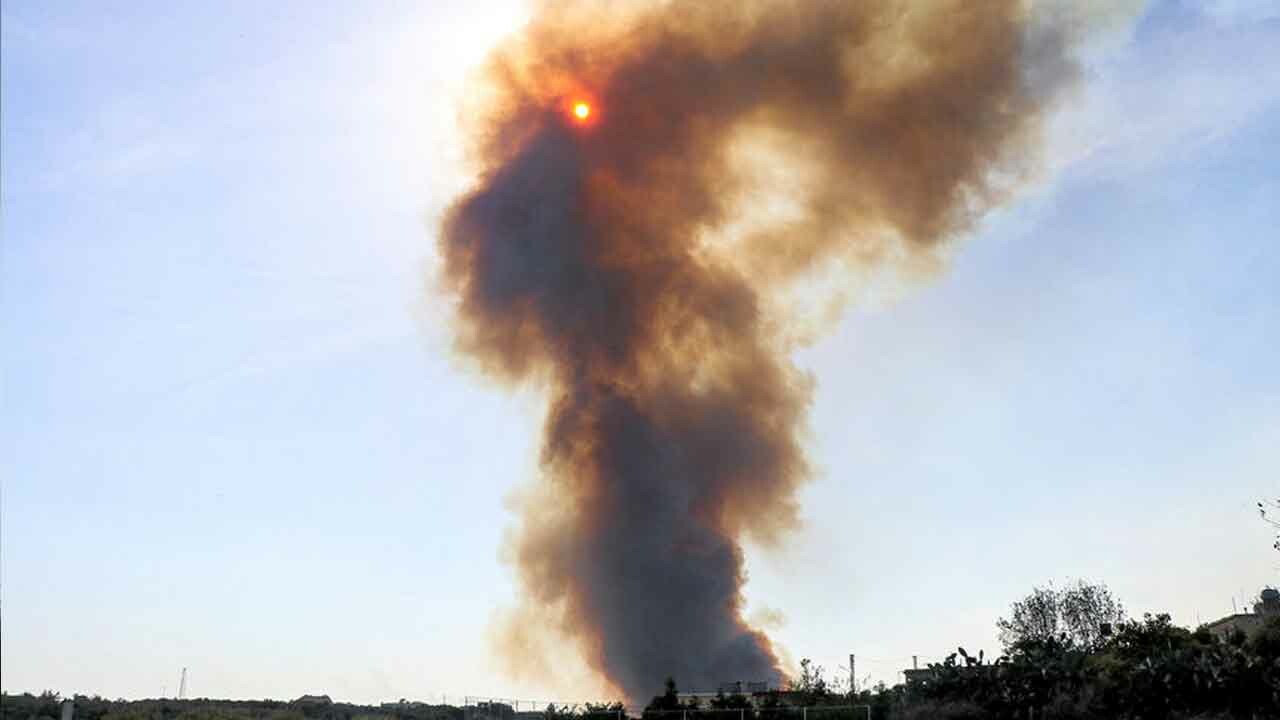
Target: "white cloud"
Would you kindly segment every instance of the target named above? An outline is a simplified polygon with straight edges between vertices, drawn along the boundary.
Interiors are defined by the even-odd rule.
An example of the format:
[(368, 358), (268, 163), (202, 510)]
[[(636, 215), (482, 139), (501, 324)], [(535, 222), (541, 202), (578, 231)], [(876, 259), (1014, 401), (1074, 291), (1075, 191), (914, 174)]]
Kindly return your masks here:
[(1280, 19), (1280, 4), (1272, 0), (1198, 0), (1188, 3), (1191, 7), (1199, 9), (1205, 16), (1222, 25), (1230, 25)]
[[(1109, 176), (1141, 172), (1170, 159), (1191, 155), (1207, 145), (1224, 138), (1280, 104), (1280, 42), (1270, 28), (1238, 23), (1226, 27), (1220, 22), (1183, 30), (1163, 30), (1144, 40), (1132, 42), (1087, 67), (1089, 79), (1081, 96), (1062, 109), (1051, 127), (1050, 166), (1054, 172), (1068, 169)], [(1243, 17), (1244, 9), (1235, 9), (1233, 15), (1215, 15), (1211, 17)]]

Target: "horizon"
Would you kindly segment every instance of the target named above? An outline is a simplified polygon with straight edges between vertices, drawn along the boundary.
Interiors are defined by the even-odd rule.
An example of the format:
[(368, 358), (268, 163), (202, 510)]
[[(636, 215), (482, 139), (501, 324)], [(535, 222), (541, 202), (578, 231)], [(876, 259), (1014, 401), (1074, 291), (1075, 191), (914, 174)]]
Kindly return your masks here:
[[(212, 698), (294, 698), (314, 691), (364, 704), (474, 690), (514, 698), (596, 696), (608, 685), (586, 662), (562, 656), (542, 678), (508, 672), (494, 636), (525, 598), (512, 557), (520, 503), (538, 478), (545, 396), (539, 379), (494, 383), (455, 349), (454, 300), (440, 291), (437, 240), (447, 208), (475, 181), (463, 150), (472, 79), (489, 52), (531, 17), (524, 3), (495, 1), (456, 8), (389, 2), (330, 8), (233, 3), (223, 8), (6, 2), (0, 12), (0, 186), (4, 473), (0, 483), (0, 657), (3, 691), (148, 698), (192, 667), (192, 687)], [(1082, 80), (1049, 118), (1038, 175), (945, 249), (942, 268), (848, 279), (849, 307), (827, 332), (788, 356), (814, 385), (798, 443), (815, 476), (797, 489), (800, 525), (780, 543), (745, 541), (745, 623), (770, 637), (785, 671), (809, 657), (835, 677), (854, 652), (860, 681), (893, 683), (916, 655), (922, 666), (962, 647), (998, 652), (996, 620), (1032, 588), (1079, 579), (1107, 584), (1133, 617), (1166, 611), (1182, 627), (1212, 622), (1276, 583), (1280, 560), (1255, 503), (1280, 496), (1280, 138), (1280, 11), (1265, 2), (1164, 0), (1104, 14), (1081, 50)], [(591, 122), (608, 122), (609, 108), (591, 102)]]

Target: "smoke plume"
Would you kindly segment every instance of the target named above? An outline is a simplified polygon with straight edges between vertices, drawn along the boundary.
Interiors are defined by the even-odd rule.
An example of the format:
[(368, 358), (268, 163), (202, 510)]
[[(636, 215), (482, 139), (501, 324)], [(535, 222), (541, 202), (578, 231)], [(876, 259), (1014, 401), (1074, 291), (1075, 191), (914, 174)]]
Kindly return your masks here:
[[(859, 278), (880, 267), (925, 268), (1027, 174), (1044, 108), (1073, 75), (1063, 32), (1014, 0), (744, 2), (740, 0), (671, 0), (647, 6), (543, 4), (523, 32), (495, 52), (483, 73), (483, 99), (467, 126), (480, 179), (447, 213), (439, 239), (445, 287), (458, 299), (457, 347), (505, 384), (535, 384), (549, 393), (538, 486), (524, 497), (509, 549), (524, 592), (524, 620), (503, 630), (504, 647), (516, 664), (537, 665), (535, 634), (548, 630), (573, 643), (587, 665), (633, 702), (644, 702), (672, 674), (684, 687), (707, 688), (728, 680), (780, 681), (783, 675), (771, 640), (743, 620), (743, 540), (774, 544), (798, 524), (797, 489), (811, 476), (800, 442), (813, 382), (789, 360), (802, 327), (815, 321), (790, 311), (787, 299), (814, 294), (813, 277)], [(591, 106), (585, 121), (572, 112), (578, 101)]]

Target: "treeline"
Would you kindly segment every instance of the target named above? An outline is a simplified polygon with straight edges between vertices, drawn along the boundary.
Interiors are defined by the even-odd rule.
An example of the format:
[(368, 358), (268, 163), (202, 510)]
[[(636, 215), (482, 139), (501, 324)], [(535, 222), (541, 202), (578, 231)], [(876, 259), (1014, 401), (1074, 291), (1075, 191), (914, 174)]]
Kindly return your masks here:
[(753, 693), (749, 696), (738, 693), (726, 694), (722, 692), (704, 702), (696, 698), (682, 700), (674, 678), (667, 678), (663, 694), (655, 697), (642, 711), (640, 720), (844, 720), (851, 716), (864, 720), (866, 711), (856, 713), (850, 703), (856, 701), (853, 696), (835, 691), (827, 684), (821, 668), (813, 665), (807, 659), (802, 661), (801, 677), (795, 680), (788, 690)]
[(930, 664), (893, 688), (882, 685), (855, 693), (830, 688), (820, 669), (804, 661), (800, 679), (786, 691), (751, 696), (720, 695), (706, 703), (680, 700), (674, 681), (644, 709), (645, 720), (696, 720), (907, 720), (1079, 720), (1107, 718), (1126, 720), (1260, 720), (1280, 717), (1280, 616), (1272, 616), (1251, 637), (1239, 632), (1223, 640), (1203, 628), (1193, 631), (1172, 624), (1168, 615), (1146, 616), (1140, 621), (1122, 621), (1088, 643), (1076, 641), (1070, 634), (1012, 639), (1004, 654), (993, 660), (960, 648), (941, 662)]
[(1061, 586), (1039, 587), (1010, 607), (1009, 617), (996, 620), (1004, 652), (993, 660), (960, 648), (942, 661), (904, 673), (904, 683), (854, 692), (827, 683), (822, 668), (802, 659), (799, 674), (784, 691), (751, 695), (719, 695), (704, 703), (680, 697), (674, 679), (644, 709), (645, 720), (865, 720), (970, 720), (1078, 720), (1102, 718), (1129, 720), (1257, 720), (1280, 717), (1280, 593), (1264, 591), (1251, 619), (1261, 626), (1221, 638), (1202, 627), (1194, 631), (1173, 624), (1168, 615), (1146, 615), (1140, 620), (1128, 620), (1124, 608), (1105, 585), (1078, 581)]
[[(1267, 609), (1265, 622), (1247, 636), (1241, 631), (1223, 639), (1202, 628), (1194, 631), (1172, 624), (1168, 615), (1146, 615), (1140, 620), (1127, 620), (1123, 608), (1103, 586), (1080, 583), (1060, 589), (1040, 588), (1012, 606), (1010, 617), (998, 620), (1005, 651), (995, 660), (960, 649), (942, 661), (909, 673), (903, 683), (853, 692), (826, 682), (822, 668), (802, 660), (799, 674), (786, 690), (751, 694), (721, 694), (703, 701), (681, 697), (674, 678), (641, 712), (641, 720), (1061, 720), (1112, 718), (1123, 720), (1245, 720), (1280, 719), (1280, 608)], [(520, 712), (505, 703), (484, 703), (463, 708), (401, 701), (376, 707), (315, 701), (147, 700), (131, 701), (75, 696), (75, 720), (631, 720), (622, 704), (550, 706), (536, 712)], [(63, 698), (53, 692), (39, 695), (2, 695), (0, 720), (60, 720)]]
[[(307, 703), (260, 700), (173, 699), (111, 700), (96, 696), (75, 695), (74, 700), (74, 720), (464, 720), (464, 709), (454, 706), (404, 702), (377, 707), (340, 703)], [(63, 697), (52, 691), (37, 695), (27, 693), (16, 695), (4, 694), (0, 699), (0, 720), (60, 720)]]
[(1176, 718), (1280, 718), (1280, 617), (1273, 617), (1251, 637), (1238, 632), (1223, 640), (1202, 628), (1194, 632), (1172, 624), (1168, 615), (1145, 616), (1143, 620), (1120, 623), (1114, 635), (1091, 646), (1080, 646), (1054, 639), (1017, 640), (1007, 652), (992, 663), (959, 650), (943, 662), (930, 665), (923, 681), (879, 693), (904, 707), (938, 708), (931, 714), (906, 716), (910, 717), (1078, 719), (1089, 718), (1130, 718), (1136, 720)]

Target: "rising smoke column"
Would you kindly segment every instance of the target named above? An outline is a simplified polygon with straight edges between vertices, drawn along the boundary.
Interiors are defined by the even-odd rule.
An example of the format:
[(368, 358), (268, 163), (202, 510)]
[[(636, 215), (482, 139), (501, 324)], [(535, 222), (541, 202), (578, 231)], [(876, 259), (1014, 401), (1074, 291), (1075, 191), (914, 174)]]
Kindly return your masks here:
[[(1036, 21), (1024, 3), (1007, 1), (745, 3), (740, 0), (676, 0), (624, 12), (615, 4), (542, 6), (524, 32), (496, 52), (485, 70), (488, 102), (469, 127), (480, 180), (445, 216), (440, 237), (444, 284), (458, 299), (457, 346), (499, 381), (538, 384), (549, 392), (540, 484), (525, 499), (510, 550), (525, 594), (526, 613), (575, 643), (588, 665), (634, 702), (643, 702), (672, 674), (686, 687), (707, 688), (726, 680), (781, 680), (780, 662), (768, 638), (742, 619), (743, 539), (773, 544), (798, 523), (796, 491), (811, 475), (799, 441), (813, 383), (789, 359), (795, 340), (781, 298), (819, 271), (858, 274), (882, 265), (925, 264), (1011, 189), (1024, 172), (1044, 108), (1072, 73), (1061, 33)], [(523, 663), (531, 627), (511, 627), (504, 647)], [(592, 103), (586, 122), (569, 111), (578, 100)]]

